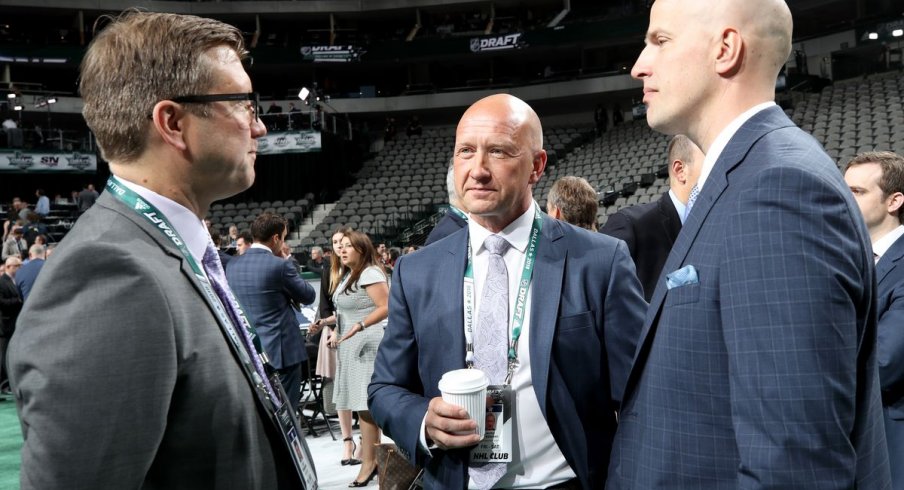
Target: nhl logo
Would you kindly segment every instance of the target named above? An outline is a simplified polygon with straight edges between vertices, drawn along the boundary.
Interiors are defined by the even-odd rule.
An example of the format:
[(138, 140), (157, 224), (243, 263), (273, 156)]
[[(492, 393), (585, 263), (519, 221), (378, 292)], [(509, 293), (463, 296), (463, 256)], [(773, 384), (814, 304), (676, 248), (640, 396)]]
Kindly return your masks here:
[(481, 42), (480, 38), (472, 38), (470, 41), (470, 51), (475, 53), (480, 51)]

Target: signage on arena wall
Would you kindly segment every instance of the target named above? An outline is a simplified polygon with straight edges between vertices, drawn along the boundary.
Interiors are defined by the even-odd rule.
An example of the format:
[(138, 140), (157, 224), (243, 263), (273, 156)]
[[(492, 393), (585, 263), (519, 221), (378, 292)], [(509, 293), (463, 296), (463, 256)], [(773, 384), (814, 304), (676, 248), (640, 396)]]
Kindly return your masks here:
[(258, 154), (275, 154), (316, 152), (321, 150), (321, 133), (317, 131), (292, 131), (290, 132), (284, 132), (270, 133), (257, 139), (258, 145)]
[(69, 172), (92, 173), (97, 171), (97, 158), (95, 154), (76, 152), (49, 152), (1, 150), (0, 155), (0, 172), (30, 173), (53, 172)]
[(300, 50), (304, 61), (323, 62), (345, 62), (358, 61), (365, 51), (362, 48), (352, 45), (328, 46), (330, 45), (317, 45), (313, 46), (302, 46)]
[(520, 49), (526, 45), (522, 39), (522, 33), (513, 33), (504, 35), (476, 37), (470, 39), (470, 51), (474, 53), (515, 49)]

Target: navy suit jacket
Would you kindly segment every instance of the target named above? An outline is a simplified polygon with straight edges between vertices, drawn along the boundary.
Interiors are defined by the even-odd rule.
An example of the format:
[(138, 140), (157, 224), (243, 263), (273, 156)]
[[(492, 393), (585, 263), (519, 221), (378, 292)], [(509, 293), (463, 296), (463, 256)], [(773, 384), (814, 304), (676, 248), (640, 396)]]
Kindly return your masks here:
[(628, 384), (609, 470), (608, 489), (748, 489), (759, 488), (806, 489), (885, 489), (889, 487), (888, 454), (885, 447), (876, 359), (875, 278), (869, 239), (858, 208), (835, 165), (814, 139), (793, 125), (779, 107), (772, 107), (756, 114), (732, 137), (710, 173), (664, 267), (667, 273), (692, 265), (698, 276), (669, 289), (664, 280), (658, 284), (649, 309)]
[(313, 288), (302, 279), (291, 261), (274, 256), (270, 251), (250, 247), (243, 255), (235, 257), (231, 260), (226, 271), (227, 280), (249, 320), (256, 329), (264, 350), (270, 358), (271, 365), (277, 369), (283, 369), (299, 364), (307, 359), (304, 340), (291, 304), (292, 301), (303, 304), (313, 303), (316, 294)]
[(429, 245), (467, 226), (467, 221), (450, 210), (449, 210), (437, 224), (427, 237), (424, 246)]
[[(904, 237), (901, 237), (889, 248), (879, 261), (876, 267), (878, 284), (877, 292), (878, 330), (878, 360), (885, 419), (885, 426), (889, 455), (893, 457), (904, 455)], [(891, 467), (893, 488), (900, 490), (904, 489), (904, 465), (896, 464)]]
[(16, 283), (23, 301), (26, 301), (44, 264), (45, 260), (43, 259), (34, 259), (21, 266), (15, 277)]
[(670, 251), (681, 229), (681, 220), (668, 192), (665, 192), (659, 200), (622, 209), (609, 217), (601, 232), (625, 241), (636, 266), (638, 276), (643, 286), (646, 301), (651, 299), (661, 272)]
[[(532, 382), (542, 412), (556, 442), (584, 488), (601, 488), (605, 479), (611, 441), (616, 427), (615, 415), (646, 306), (624, 243), (544, 216), (531, 290), (532, 300), (529, 340)], [(464, 228), (444, 239), (400, 259), (395, 266), (390, 295), (388, 325), (375, 362), (375, 370), (369, 389), (369, 407), (375, 420), (411, 461), (425, 466), (425, 488), (464, 488), (467, 484), (468, 449), (423, 451), (419, 446), (420, 430), (430, 399), (441, 395), (437, 385), (443, 373), (465, 367), (465, 341), (463, 327), (463, 279), (467, 258), (468, 228)]]

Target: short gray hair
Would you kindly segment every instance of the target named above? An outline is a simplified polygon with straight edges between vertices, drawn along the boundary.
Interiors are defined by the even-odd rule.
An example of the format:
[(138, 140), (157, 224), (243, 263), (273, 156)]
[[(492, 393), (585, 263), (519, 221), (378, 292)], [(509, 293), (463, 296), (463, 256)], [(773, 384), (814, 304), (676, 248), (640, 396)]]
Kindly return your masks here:
[(451, 204), (458, 201), (458, 197), (457, 192), (455, 188), (454, 171), (454, 157), (449, 159), (450, 160), (446, 178), (446, 183), (449, 201), (450, 205)]

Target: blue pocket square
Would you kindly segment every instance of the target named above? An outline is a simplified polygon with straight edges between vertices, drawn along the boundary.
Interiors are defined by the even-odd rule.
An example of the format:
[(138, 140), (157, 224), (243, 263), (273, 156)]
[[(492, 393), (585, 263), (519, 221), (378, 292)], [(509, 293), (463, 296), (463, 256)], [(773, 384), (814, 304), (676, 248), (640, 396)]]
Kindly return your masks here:
[(687, 285), (696, 284), (699, 282), (698, 275), (696, 269), (693, 265), (687, 265), (679, 269), (666, 275), (667, 288), (670, 290), (674, 288)]

